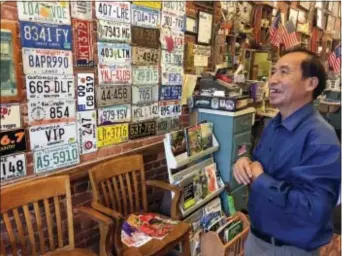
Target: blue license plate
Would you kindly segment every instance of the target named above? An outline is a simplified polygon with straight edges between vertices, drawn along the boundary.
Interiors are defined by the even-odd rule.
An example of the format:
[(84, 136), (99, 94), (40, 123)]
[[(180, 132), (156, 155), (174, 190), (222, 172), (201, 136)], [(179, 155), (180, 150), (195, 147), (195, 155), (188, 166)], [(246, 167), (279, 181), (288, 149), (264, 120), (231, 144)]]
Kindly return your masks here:
[(20, 32), (22, 47), (34, 48), (53, 49), (72, 50), (72, 31), (70, 25), (64, 25), (50, 24), (29, 22), (25, 22), (21, 21), (20, 24)]
[(177, 100), (181, 99), (182, 86), (180, 85), (176, 85), (172, 86), (160, 86), (159, 89), (159, 100)]

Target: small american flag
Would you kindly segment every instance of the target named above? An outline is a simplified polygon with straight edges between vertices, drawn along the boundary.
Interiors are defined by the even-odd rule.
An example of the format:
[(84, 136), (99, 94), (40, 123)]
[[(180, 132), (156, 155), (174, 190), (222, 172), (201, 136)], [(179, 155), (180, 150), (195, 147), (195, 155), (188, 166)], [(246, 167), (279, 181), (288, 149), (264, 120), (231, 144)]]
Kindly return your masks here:
[(290, 20), (283, 26), (281, 26), (281, 35), (282, 41), (286, 49), (296, 45), (300, 44), (299, 40), (297, 39), (295, 26), (291, 20)]
[(329, 54), (328, 60), (329, 64), (333, 69), (335, 73), (339, 73), (340, 72), (341, 54), (341, 45), (338, 45), (330, 55)]
[(281, 17), (280, 12), (279, 10), (273, 21), (269, 31), (270, 35), (270, 41), (272, 45), (279, 47), (279, 46), (281, 42), (281, 36), (279, 32), (279, 25), (281, 25)]

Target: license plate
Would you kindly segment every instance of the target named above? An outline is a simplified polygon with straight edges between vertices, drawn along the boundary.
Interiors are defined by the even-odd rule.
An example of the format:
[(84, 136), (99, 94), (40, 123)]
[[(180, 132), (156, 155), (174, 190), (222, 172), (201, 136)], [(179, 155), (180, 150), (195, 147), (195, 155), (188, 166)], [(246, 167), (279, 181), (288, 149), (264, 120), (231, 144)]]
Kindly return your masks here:
[(109, 124), (117, 123), (130, 122), (131, 120), (131, 105), (129, 104), (120, 104), (122, 105), (117, 105), (101, 108), (98, 109), (98, 125), (102, 125)]
[(177, 30), (184, 31), (185, 24), (184, 20), (184, 16), (179, 16), (168, 12), (164, 10), (162, 12), (162, 19), (161, 23), (162, 27), (169, 28), (173, 30)]
[(81, 155), (88, 153), (94, 152), (97, 150), (96, 137), (96, 112), (97, 111), (93, 110), (92, 111), (88, 111), (78, 112), (77, 115), (77, 124), (78, 140), (80, 152), (80, 156)]
[(162, 73), (162, 85), (177, 85), (182, 84), (183, 80), (183, 67), (179, 66), (166, 65), (162, 65), (161, 67)]
[(117, 144), (128, 141), (128, 124), (126, 123), (124, 124), (120, 124), (103, 126), (97, 127), (97, 144), (98, 148), (115, 144)]
[(156, 9), (147, 8), (142, 6), (132, 5), (131, 7), (132, 25), (143, 27), (152, 28), (159, 28), (160, 26), (160, 11)]
[(159, 48), (159, 44), (160, 30), (158, 29), (147, 28), (132, 26), (131, 31), (132, 29), (132, 45), (134, 45), (152, 48)]
[(48, 148), (33, 152), (34, 170), (35, 174), (38, 174), (44, 172), (66, 167), (80, 163), (78, 148), (78, 143), (71, 143), (64, 145)]
[(99, 64), (98, 67), (98, 74), (99, 84), (101, 85), (112, 84), (114, 85), (131, 84), (132, 82), (131, 66), (127, 64), (121, 65), (107, 65)]
[(26, 75), (26, 86), (27, 98), (28, 100), (35, 99), (43, 99), (72, 98), (76, 97), (75, 96), (74, 79), (72, 75), (64, 76), (41, 75)]
[(101, 41), (117, 42), (130, 43), (131, 41), (131, 25), (128, 23), (119, 22), (102, 20), (98, 20), (98, 40)]
[(154, 121), (145, 121), (147, 122), (134, 123), (130, 123), (129, 126), (129, 139), (134, 139), (141, 138), (143, 137), (156, 135), (156, 122)]
[(93, 25), (92, 21), (88, 21), (80, 20), (73, 19), (72, 23), (73, 25), (74, 48), (76, 67), (94, 67), (94, 52), (93, 35), (92, 37), (93, 29)]
[(95, 101), (94, 82), (94, 74), (92, 73), (78, 73), (77, 76), (77, 82), (78, 80), (77, 89), (77, 94), (78, 98), (77, 103), (77, 111), (81, 111), (90, 110), (94, 109), (95, 105)]
[(70, 2), (71, 8), (71, 17), (73, 18), (85, 20), (91, 20), (92, 18), (92, 2), (90, 1), (81, 1), (77, 0), (79, 1), (72, 1)]
[(132, 60), (132, 64), (137, 65), (155, 65), (159, 63), (160, 55), (160, 51), (157, 49), (146, 48), (140, 47), (136, 47), (134, 46), (132, 50), (133, 51)]
[(139, 1), (133, 1), (133, 4), (143, 6), (149, 7), (150, 8), (161, 9), (161, 1), (147, 1), (141, 0)]
[(97, 107), (102, 107), (117, 104), (131, 103), (131, 85), (107, 85), (105, 86), (100, 86), (96, 88), (96, 93), (97, 97), (96, 101), (97, 103)]
[(183, 65), (183, 61), (184, 55), (183, 51), (174, 51), (170, 52), (166, 50), (162, 50), (162, 52), (161, 63), (165, 65), (166, 64), (182, 66)]
[(181, 98), (182, 89), (182, 85), (175, 85), (171, 86), (160, 86), (159, 89), (159, 100), (163, 101), (164, 100), (180, 100)]
[(18, 1), (17, 4), (18, 12), (18, 16), (20, 21), (28, 21), (45, 23), (66, 24), (70, 24), (70, 19), (69, 2), (65, 1), (54, 1), (52, 2), (48, 1), (42, 2), (44, 1)]
[(167, 11), (167, 12), (175, 14), (181, 16), (185, 15), (186, 11), (186, 2), (184, 1), (163, 1), (163, 11)]
[(158, 101), (158, 85), (148, 86), (150, 85), (144, 85), (134, 86), (133, 84), (132, 89), (132, 103), (135, 104), (145, 103), (153, 101)]
[(173, 50), (178, 51), (184, 51), (184, 32), (172, 30), (169, 28), (161, 28), (161, 33), (160, 37), (161, 47), (163, 49), (169, 49), (170, 47), (169, 45), (173, 42)]
[(28, 117), (30, 125), (36, 125), (47, 124), (53, 122), (70, 122), (75, 121), (75, 99), (65, 99), (61, 100), (55, 99), (51, 99), (49, 100), (30, 100), (28, 103)]
[(1, 155), (5, 155), (15, 153), (21, 151), (26, 151), (26, 142), (25, 129), (20, 129), (16, 130), (12, 130), (3, 132), (0, 133), (0, 151)]
[(30, 146), (31, 150), (38, 150), (46, 148), (52, 146), (62, 145), (75, 142), (77, 141), (76, 128), (76, 123), (60, 123), (56, 124), (48, 124), (48, 125), (29, 127), (30, 141)]
[(1, 104), (0, 107), (0, 112), (1, 116), (0, 121), (0, 130), (3, 131), (14, 129), (21, 127), (21, 123), (20, 106), (19, 104)]
[(160, 101), (159, 104), (159, 109), (160, 117), (167, 117), (180, 115), (181, 111), (180, 101)]
[(130, 23), (131, 19), (130, 14), (130, 3), (128, 2), (119, 2), (101, 1), (97, 1), (95, 2), (96, 12), (96, 18), (106, 20), (110, 20), (122, 22)]
[(1, 168), (0, 167), (1, 171), (0, 178), (1, 176), (1, 182), (9, 180), (20, 177), (26, 176), (27, 171), (26, 166), (26, 160), (25, 153), (21, 153), (23, 154), (18, 154), (5, 156), (1, 156), (0, 160)]
[(136, 85), (151, 85), (158, 84), (159, 80), (159, 70), (158, 66), (133, 66), (132, 70), (133, 74), (133, 84)]
[(137, 122), (146, 120), (151, 119), (157, 118), (158, 116), (158, 102), (154, 102), (156, 103), (152, 103), (143, 105), (132, 105), (132, 110), (133, 122)]
[(71, 26), (69, 25), (46, 24), (42, 23), (28, 22), (20, 21), (20, 35), (21, 39), (22, 47), (35, 48), (53, 49), (72, 50), (72, 37)]
[(179, 118), (177, 117), (167, 117), (165, 118), (158, 118), (157, 121), (157, 133), (158, 135), (167, 133), (168, 132), (175, 130), (179, 130), (181, 127), (180, 128)]
[(22, 48), (23, 68), (25, 74), (52, 74), (56, 75), (61, 74), (72, 74), (73, 72), (72, 55), (72, 51), (53, 50), (45, 49), (26, 48)]
[(128, 44), (106, 43), (97, 43), (98, 47), (98, 63), (105, 64), (127, 64), (131, 62), (131, 46)]

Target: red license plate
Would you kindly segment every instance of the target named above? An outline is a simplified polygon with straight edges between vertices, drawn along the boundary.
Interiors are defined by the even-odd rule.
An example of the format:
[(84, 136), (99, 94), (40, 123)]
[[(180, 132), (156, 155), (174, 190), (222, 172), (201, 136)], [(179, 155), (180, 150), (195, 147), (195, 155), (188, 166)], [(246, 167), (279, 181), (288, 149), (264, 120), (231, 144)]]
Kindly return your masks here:
[(74, 54), (75, 52), (76, 66), (79, 67), (94, 67), (94, 55), (93, 51), (94, 47), (92, 37), (93, 25), (91, 21), (87, 21), (74, 19), (72, 21), (73, 28)]

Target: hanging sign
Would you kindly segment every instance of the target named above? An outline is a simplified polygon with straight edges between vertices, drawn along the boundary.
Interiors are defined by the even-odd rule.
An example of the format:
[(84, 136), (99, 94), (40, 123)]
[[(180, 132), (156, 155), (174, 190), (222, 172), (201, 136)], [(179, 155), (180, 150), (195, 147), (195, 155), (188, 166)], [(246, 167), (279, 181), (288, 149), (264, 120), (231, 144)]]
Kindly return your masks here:
[(94, 110), (90, 111), (86, 111), (78, 112), (77, 115), (77, 124), (78, 142), (80, 151), (79, 151), (81, 156), (82, 155), (88, 153), (94, 152), (97, 150), (96, 141), (96, 112), (97, 111)]
[(26, 176), (27, 171), (26, 166), (26, 158), (25, 153), (20, 153), (22, 154), (17, 154), (2, 156), (0, 158), (1, 171), (0, 175), (1, 179), (1, 182), (7, 181), (16, 178)]
[(0, 130), (3, 131), (19, 128), (21, 127), (21, 123), (20, 106), (19, 104), (1, 104), (0, 107)]
[(78, 73), (77, 76), (77, 82), (78, 80), (77, 89), (77, 94), (78, 98), (77, 103), (77, 111), (81, 111), (90, 110), (94, 109), (95, 105), (94, 78), (94, 74), (92, 73)]
[(130, 43), (131, 41), (131, 25), (128, 23), (111, 21), (103, 20), (98, 20), (98, 40), (101, 41), (115, 42)]
[(109, 65), (99, 64), (98, 67), (98, 73), (99, 85), (107, 85), (111, 84), (114, 85), (118, 85), (131, 84), (132, 82), (131, 66), (129, 64), (125, 64)]

